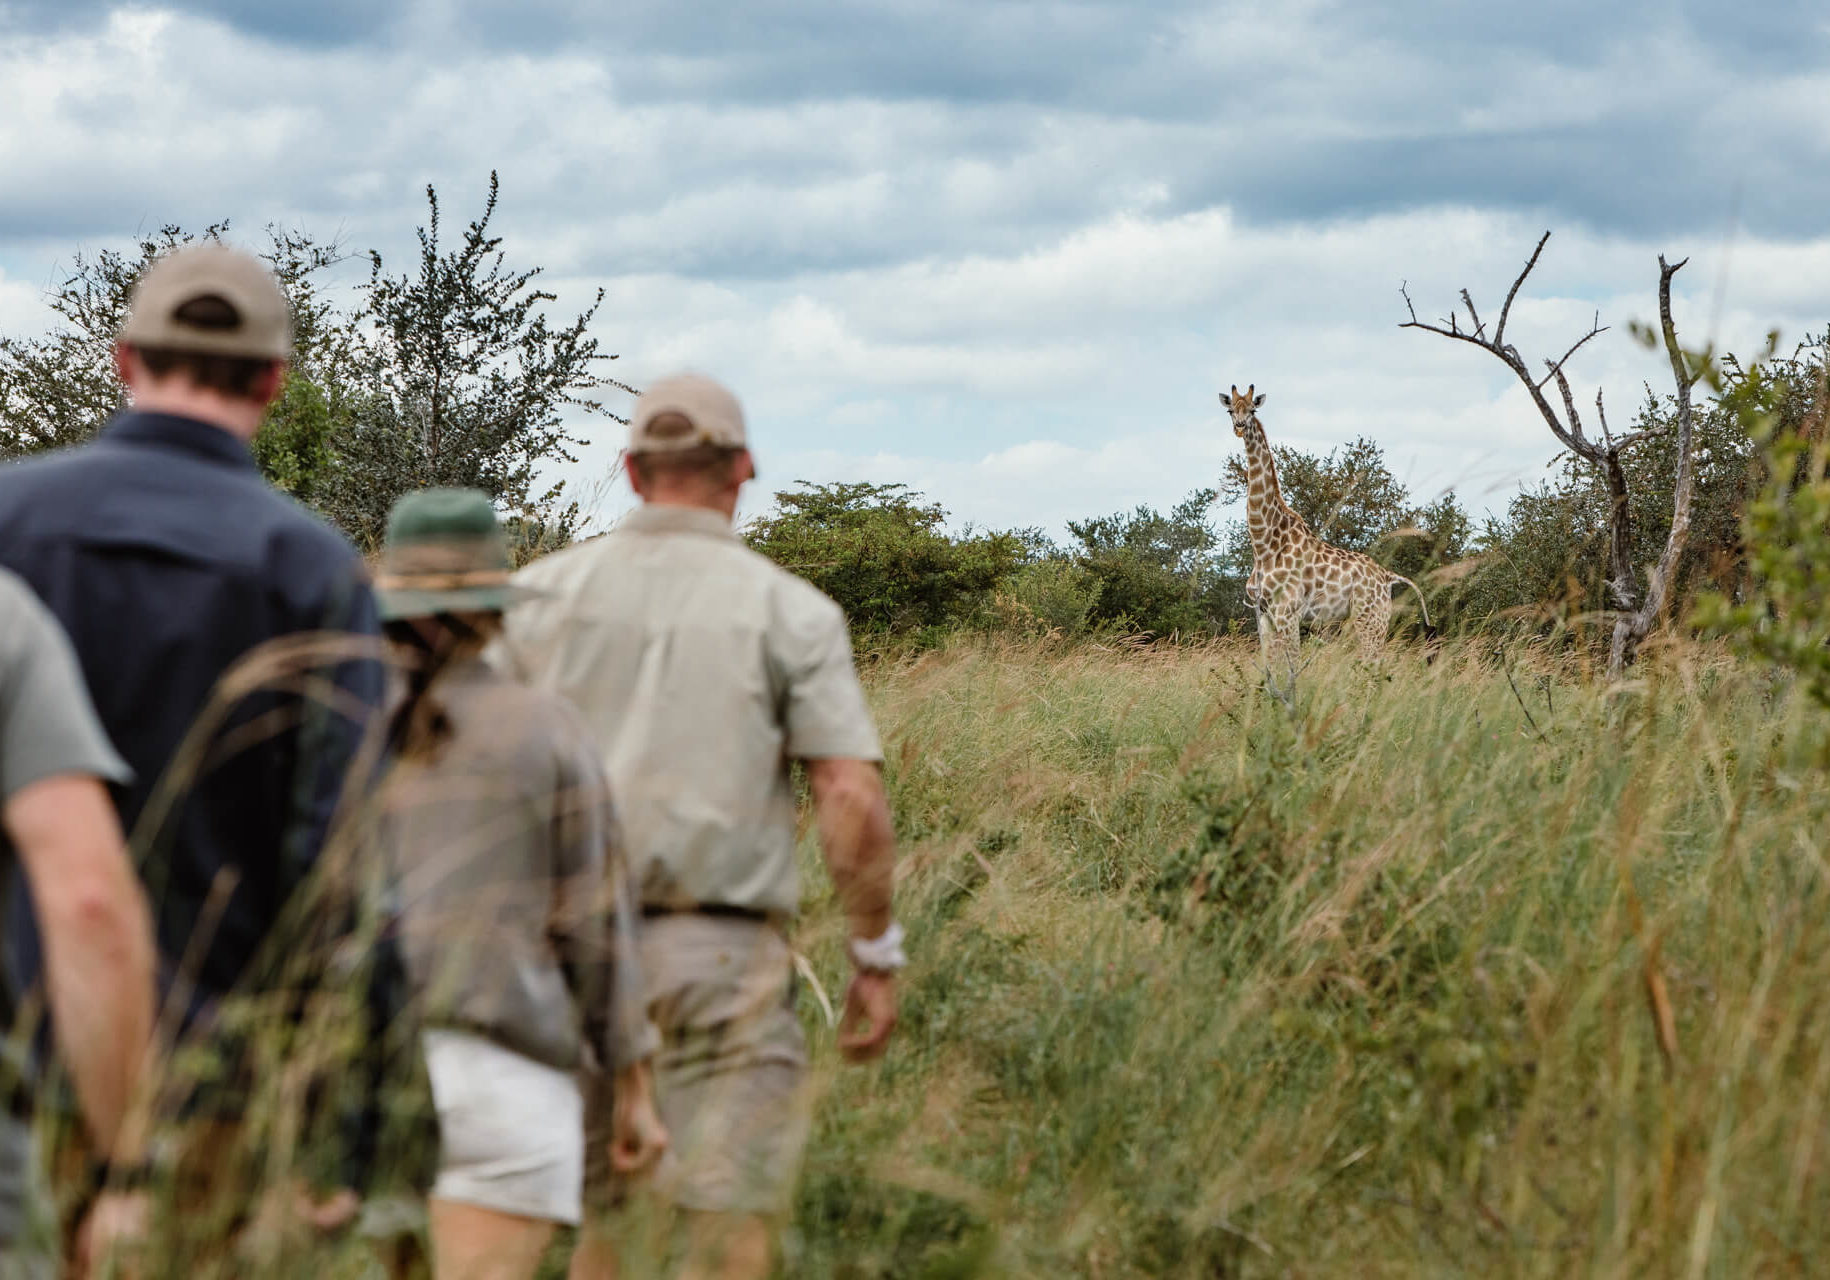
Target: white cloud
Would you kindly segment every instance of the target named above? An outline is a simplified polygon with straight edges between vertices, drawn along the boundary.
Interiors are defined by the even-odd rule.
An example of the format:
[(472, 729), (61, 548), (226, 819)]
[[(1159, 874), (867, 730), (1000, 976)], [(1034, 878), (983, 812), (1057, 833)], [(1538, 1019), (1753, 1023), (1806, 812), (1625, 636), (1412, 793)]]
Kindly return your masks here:
[(0, 268), (0, 335), (31, 334), (42, 331), (52, 317), (42, 299), (42, 290), (34, 284), (10, 276)]
[[(629, 382), (690, 365), (722, 374), (746, 399), (768, 480), (856, 478), (912, 483), (976, 524), (1047, 524), (1149, 502), (1160, 507), (1213, 480), (1233, 444), (1213, 396), (1234, 380), (1269, 391), (1266, 424), (1279, 442), (1324, 451), (1368, 434), (1420, 495), (1455, 485), (1475, 508), (1503, 504), (1511, 484), (1540, 475), (1555, 446), (1509, 372), (1475, 349), (1401, 329), (1400, 280), (1430, 319), (1470, 286), (1489, 321), (1543, 225), (1559, 229), (1510, 321), (1515, 341), (1535, 359), (1560, 353), (1597, 310), (1612, 327), (1573, 366), (1585, 409), (1602, 385), (1618, 426), (1664, 366), (1627, 337), (1625, 321), (1654, 316), (1655, 253), (1692, 254), (1677, 304), (1684, 337), (1749, 351), (1774, 323), (1792, 337), (1822, 327), (1830, 283), (1830, 237), (1725, 236), (1734, 180), (1635, 153), (1644, 125), (1674, 101), (1694, 102), (1696, 130), (1747, 163), (1747, 208), (1817, 207), (1821, 164), (1773, 181), (1788, 156), (1827, 158), (1820, 67), (1791, 64), (1750, 80), (1692, 30), (1657, 21), (1647, 46), (1614, 29), (1577, 50), (1495, 36), (1472, 11), (1419, 41), (1397, 19), (1370, 26), (1356, 5), (1255, 1), (1203, 9), (1075, 71), (945, 89), (947, 65), (898, 94), (745, 81), (721, 93), (721, 57), (771, 75), (758, 50), (610, 49), (608, 40), (465, 42), (454, 16), (434, 47), (382, 41), (330, 49), (252, 38), (199, 18), (125, 9), (92, 29), (0, 38), (1, 332), (29, 331), (47, 320), (36, 286), (57, 262), (172, 219), (193, 226), (231, 215), (244, 241), (270, 218), (385, 252), (390, 271), (407, 267), (427, 181), (439, 186), (448, 233), (476, 214), (486, 170), (503, 171), (502, 232), (512, 265), (545, 264), (567, 314), (606, 288), (596, 331)], [(577, 476), (593, 481), (613, 460), (621, 431), (595, 422)], [(1009, 40), (1033, 39), (1021, 7), (1003, 13)], [(1651, 238), (1643, 226), (1710, 226)]]

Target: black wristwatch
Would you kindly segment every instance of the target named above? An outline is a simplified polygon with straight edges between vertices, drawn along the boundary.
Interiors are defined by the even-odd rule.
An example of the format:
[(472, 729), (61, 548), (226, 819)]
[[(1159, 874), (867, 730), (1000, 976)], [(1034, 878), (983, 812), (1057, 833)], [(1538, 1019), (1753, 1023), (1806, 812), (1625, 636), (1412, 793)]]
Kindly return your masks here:
[(123, 1164), (117, 1164), (105, 1159), (91, 1160), (89, 1172), (92, 1197), (110, 1193), (130, 1193), (146, 1189), (156, 1177), (155, 1163), (149, 1158), (143, 1158)]

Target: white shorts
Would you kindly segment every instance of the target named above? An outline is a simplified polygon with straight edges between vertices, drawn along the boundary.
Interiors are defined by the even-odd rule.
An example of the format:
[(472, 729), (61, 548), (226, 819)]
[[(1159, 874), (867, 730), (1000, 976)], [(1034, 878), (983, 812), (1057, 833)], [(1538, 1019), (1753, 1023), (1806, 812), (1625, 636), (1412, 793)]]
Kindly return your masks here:
[(575, 1074), (533, 1060), (472, 1032), (431, 1028), (423, 1033), (425, 1059), (440, 1129), (441, 1159), (431, 1196), (516, 1215), (570, 1224), (580, 1221), (584, 1155), (584, 1102)]

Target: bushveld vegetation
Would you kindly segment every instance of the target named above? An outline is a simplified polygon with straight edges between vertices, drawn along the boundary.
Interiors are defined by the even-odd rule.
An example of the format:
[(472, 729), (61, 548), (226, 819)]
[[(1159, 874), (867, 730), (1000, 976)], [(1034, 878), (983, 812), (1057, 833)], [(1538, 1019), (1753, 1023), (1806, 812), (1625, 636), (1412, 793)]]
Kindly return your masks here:
[[(1163, 513), (1147, 507), (1073, 523), (1065, 546), (1032, 531), (950, 531), (942, 507), (897, 485), (799, 486), (747, 531), (753, 543), (848, 605), (883, 738), (902, 859), (898, 909), (913, 939), (901, 1027), (888, 1060), (868, 1070), (841, 1066), (815, 990), (802, 999), (822, 1099), (781, 1274), (833, 1278), (1019, 1276), (1812, 1275), (1829, 1252), (1830, 915), (1830, 512), (1822, 341), (1763, 363), (1722, 361), (1695, 408), (1695, 499), (1669, 616), (1625, 681), (1604, 675), (1614, 491), (1579, 460), (1477, 526), (1452, 498), (1408, 495), (1367, 440), (1322, 457), (1279, 451), (1286, 496), (1317, 529), (1422, 581), (1450, 637), (1433, 664), (1402, 644), (1374, 671), (1319, 643), (1291, 705), (1265, 697), (1240, 589), (1248, 564), (1238, 528), (1213, 522), (1211, 489)], [(367, 373), (313, 378), (309, 362), (263, 460), (272, 475), (361, 534), (382, 496), (339, 507), (370, 467), (390, 485), (497, 477), (534, 550), (570, 535), (576, 512), (531, 490), (525, 450), (496, 471), (435, 472), (421, 383), (404, 374), (353, 400)], [(235, 1010), (260, 1081), (251, 1184), (309, 1169), (323, 1134), (298, 1120), (309, 1081), (339, 1080), (359, 1017), (318, 974), (305, 1021)], [(83, 436), (110, 404), (32, 400), (85, 368), (79, 330), (113, 331), (77, 287), (63, 336), (0, 345), (0, 437), (12, 453)], [(1676, 471), (1670, 401), (1648, 393), (1619, 461), (1640, 546), (1662, 544)], [(842, 924), (807, 831), (801, 849), (811, 898), (795, 940), (828, 993), (843, 980)], [(356, 1277), (370, 1270), (363, 1246), (272, 1240), (256, 1274)], [(378, 1140), (401, 1163), (422, 1160), (411, 1088)], [(364, 358), (424, 369), (370, 321)], [(169, 1239), (151, 1274), (190, 1267)], [(486, 397), (486, 360), (457, 384)], [(557, 398), (530, 410), (555, 431)], [(411, 294), (374, 285), (371, 307)], [(442, 278), (433, 238), (423, 278)]]
[[(1450, 645), (1436, 664), (1396, 660), (1386, 680), (1332, 654), (1314, 665), (1295, 717), (1258, 692), (1253, 648), (1243, 640), (1153, 651), (966, 641), (874, 669), (903, 851), (902, 911), (921, 943), (896, 1053), (872, 1074), (833, 1066), (797, 1214), (798, 1275), (1733, 1275), (1806, 1273), (1830, 1245), (1822, 1209), (1830, 1187), (1824, 1118), (1830, 1038), (1818, 993), (1830, 976), (1825, 766), (1830, 720), (1802, 691), (1711, 646), (1667, 644), (1623, 687), (1543, 644), (1502, 653), (1477, 640)], [(830, 982), (840, 973), (838, 914), (812, 914), (802, 937)]]

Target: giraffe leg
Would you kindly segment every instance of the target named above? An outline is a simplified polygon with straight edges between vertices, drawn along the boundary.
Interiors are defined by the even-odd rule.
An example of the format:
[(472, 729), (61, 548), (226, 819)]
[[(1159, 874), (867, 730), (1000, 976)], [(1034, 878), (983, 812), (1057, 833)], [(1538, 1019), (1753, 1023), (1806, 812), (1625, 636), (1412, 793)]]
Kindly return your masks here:
[(1294, 693), (1300, 644), (1300, 614), (1294, 600), (1272, 601), (1270, 608), (1260, 612), (1260, 624), (1266, 663), (1266, 679), (1273, 693), (1286, 699)]
[(1372, 591), (1363, 591), (1355, 603), (1355, 624), (1361, 659), (1368, 663), (1377, 663), (1386, 642), (1392, 610), (1392, 602), (1387, 587)]

